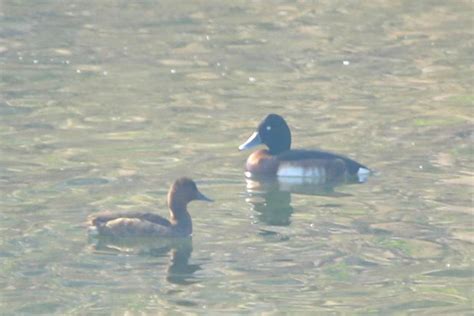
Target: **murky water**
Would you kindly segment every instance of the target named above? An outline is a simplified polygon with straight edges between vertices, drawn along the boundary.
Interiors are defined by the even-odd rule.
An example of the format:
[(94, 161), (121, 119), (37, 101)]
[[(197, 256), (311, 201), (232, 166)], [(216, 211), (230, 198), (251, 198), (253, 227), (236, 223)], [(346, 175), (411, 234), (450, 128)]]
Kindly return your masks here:
[[(473, 191), (472, 66), (473, 43), (472, 4), (468, 1), (279, 1), (271, 4), (265, 1), (201, 1), (193, 4), (170, 1), (97, 1), (1, 1), (0, 5), (0, 222), (1, 238), (0, 307), (3, 314), (116, 314), (167, 311), (222, 313), (288, 311), (431, 314), (460, 314), (473, 312), (473, 237), (472, 196)], [(379, 172), (363, 184), (290, 190), (281, 184), (246, 182), (242, 171), (248, 153), (236, 149), (270, 111), (284, 115), (292, 129), (295, 147), (320, 148), (349, 155)], [(194, 223), (193, 240), (119, 244), (89, 240), (83, 223), (89, 214), (102, 210), (150, 210), (166, 215), (165, 195), (172, 180), (183, 174), (196, 179), (202, 191), (216, 200), (215, 204), (193, 203), (190, 207)]]

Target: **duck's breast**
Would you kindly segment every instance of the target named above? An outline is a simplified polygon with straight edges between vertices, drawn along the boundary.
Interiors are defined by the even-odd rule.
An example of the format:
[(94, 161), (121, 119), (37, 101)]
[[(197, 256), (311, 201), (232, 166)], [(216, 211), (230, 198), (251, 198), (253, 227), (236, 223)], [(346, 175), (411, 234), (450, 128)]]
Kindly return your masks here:
[(270, 155), (267, 150), (257, 150), (248, 157), (246, 164), (246, 170), (252, 174), (267, 175), (275, 175), (278, 169), (278, 161), (275, 156)]

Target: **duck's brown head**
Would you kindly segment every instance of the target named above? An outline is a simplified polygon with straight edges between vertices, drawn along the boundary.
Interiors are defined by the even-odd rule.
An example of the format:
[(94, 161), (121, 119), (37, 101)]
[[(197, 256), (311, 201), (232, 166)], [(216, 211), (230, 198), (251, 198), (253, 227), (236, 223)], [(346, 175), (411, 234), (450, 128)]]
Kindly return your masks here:
[(196, 185), (194, 181), (189, 178), (184, 177), (178, 179), (172, 184), (168, 193), (168, 197), (167, 199), (169, 207), (173, 210), (177, 210), (177, 208), (181, 208), (185, 207), (188, 203), (194, 200), (199, 200), (212, 202), (213, 200), (207, 197), (198, 190)]

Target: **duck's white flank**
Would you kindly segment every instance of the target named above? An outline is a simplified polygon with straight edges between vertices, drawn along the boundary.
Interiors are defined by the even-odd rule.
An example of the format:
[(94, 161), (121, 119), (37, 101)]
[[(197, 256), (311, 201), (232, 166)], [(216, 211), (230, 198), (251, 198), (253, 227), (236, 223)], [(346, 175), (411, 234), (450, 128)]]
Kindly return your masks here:
[(326, 172), (324, 168), (318, 167), (305, 168), (289, 164), (281, 164), (277, 172), (277, 177), (287, 177), (320, 178), (326, 178)]

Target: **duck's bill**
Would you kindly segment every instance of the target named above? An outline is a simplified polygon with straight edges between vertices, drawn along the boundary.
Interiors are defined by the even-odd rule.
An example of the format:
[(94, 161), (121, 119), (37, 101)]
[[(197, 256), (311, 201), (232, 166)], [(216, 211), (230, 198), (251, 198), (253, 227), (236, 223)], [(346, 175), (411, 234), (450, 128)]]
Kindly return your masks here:
[(196, 198), (196, 200), (206, 201), (210, 202), (214, 202), (215, 201), (211, 199), (205, 196), (205, 195), (200, 192), (198, 192)]
[(248, 139), (247, 141), (238, 147), (240, 151), (252, 148), (261, 144), (262, 144), (262, 142), (260, 136), (258, 132), (254, 132)]

